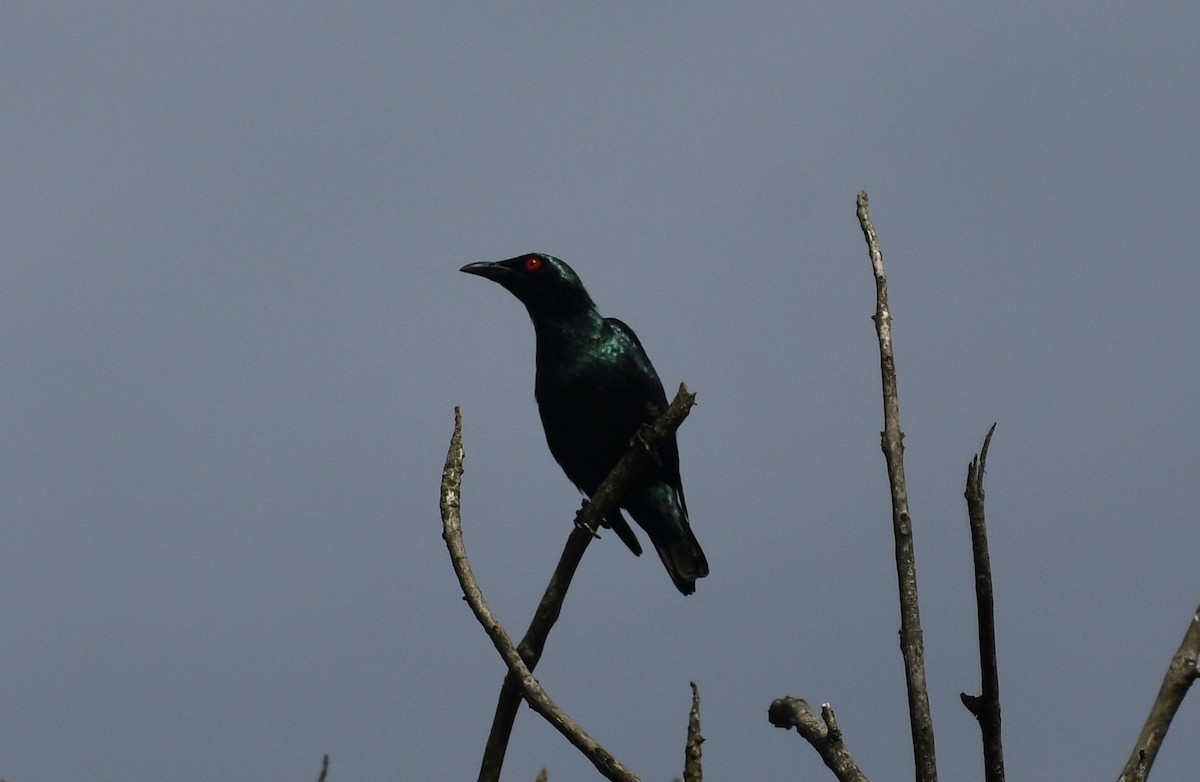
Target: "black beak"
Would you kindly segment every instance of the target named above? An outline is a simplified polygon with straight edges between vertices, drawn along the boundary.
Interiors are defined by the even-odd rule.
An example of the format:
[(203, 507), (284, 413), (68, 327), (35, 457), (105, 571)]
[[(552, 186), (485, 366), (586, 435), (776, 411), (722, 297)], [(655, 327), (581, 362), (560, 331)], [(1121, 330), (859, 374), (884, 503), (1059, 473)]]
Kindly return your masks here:
[(477, 275), (497, 281), (505, 277), (510, 273), (508, 269), (497, 263), (485, 261), (480, 261), (463, 266), (460, 271), (470, 274)]

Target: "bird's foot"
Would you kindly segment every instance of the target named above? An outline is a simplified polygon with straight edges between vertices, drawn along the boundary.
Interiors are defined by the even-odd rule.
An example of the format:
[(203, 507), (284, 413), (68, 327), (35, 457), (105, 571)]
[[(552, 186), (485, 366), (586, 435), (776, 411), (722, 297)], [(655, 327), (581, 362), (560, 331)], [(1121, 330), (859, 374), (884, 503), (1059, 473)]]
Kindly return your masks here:
[(594, 539), (601, 539), (597, 531), (591, 528), (589, 524), (584, 519), (584, 513), (590, 504), (589, 500), (585, 498), (581, 507), (577, 512), (574, 521), (574, 526), (578, 529), (590, 532)]

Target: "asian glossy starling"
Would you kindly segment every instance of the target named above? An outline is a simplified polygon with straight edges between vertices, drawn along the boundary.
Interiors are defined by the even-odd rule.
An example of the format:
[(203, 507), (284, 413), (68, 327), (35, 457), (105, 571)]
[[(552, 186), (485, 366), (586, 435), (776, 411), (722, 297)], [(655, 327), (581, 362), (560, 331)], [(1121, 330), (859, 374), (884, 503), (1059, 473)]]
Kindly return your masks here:
[[(601, 316), (576, 273), (564, 261), (545, 254), (532, 253), (497, 262), (478, 262), (462, 267), (462, 271), (491, 279), (505, 287), (526, 306), (536, 333), (536, 369), (535, 394), (549, 449), (570, 480), (590, 498), (629, 446), (639, 428), (659, 418), (669, 406), (660, 380), (635, 333), (622, 321)], [(695, 581), (709, 573), (707, 560), (691, 529), (680, 477), (677, 441), (673, 436), (647, 474), (625, 494), (604, 521), (637, 556), (643, 550), (620, 510), (626, 510), (648, 536), (678, 590), (685, 595), (695, 592)]]

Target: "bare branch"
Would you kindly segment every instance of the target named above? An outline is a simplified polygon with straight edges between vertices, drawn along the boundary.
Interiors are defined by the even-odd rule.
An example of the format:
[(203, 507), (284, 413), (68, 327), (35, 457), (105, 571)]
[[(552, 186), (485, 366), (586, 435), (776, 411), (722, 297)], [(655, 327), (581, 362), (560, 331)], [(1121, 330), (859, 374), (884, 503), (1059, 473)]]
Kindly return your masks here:
[[(547, 637), (558, 617), (567, 590), (584, 553), (594, 536), (592, 532), (577, 526), (570, 534), (560, 560), (540, 601), (530, 625), (518, 646), (518, 652), (531, 672), (538, 663)], [(498, 782), (516, 716), (522, 699), (521, 680), (510, 670), (502, 685), (485, 749), (478, 778), (479, 782)]]
[(936, 782), (937, 776), (934, 736), (925, 675), (923, 640), (919, 612), (912, 527), (907, 498), (903, 459), (903, 435), (900, 427), (897, 379), (892, 346), (891, 322), (882, 254), (875, 231), (868, 214), (868, 195), (861, 191), (857, 197), (857, 215), (867, 243), (876, 285), (877, 304), (874, 318), (879, 342), (884, 408), (884, 430), (880, 435), (890, 481), (901, 621), (901, 651), (904, 659), (917, 782)]
[(454, 432), (444, 468), (441, 486), (441, 510), (443, 521), (443, 537), (449, 550), (452, 563), (467, 602), (511, 672), (520, 679), (525, 698), (529, 704), (586, 756), (604, 777), (622, 782), (639, 782), (637, 778), (591, 737), (550, 699), (524, 663), (503, 627), (491, 611), (483, 596), (469, 564), (462, 535), (460, 507), (464, 453), (461, 436), (461, 412), (456, 406)]
[(1190, 686), (1200, 675), (1197, 666), (1197, 660), (1200, 655), (1200, 607), (1198, 607), (1190, 622), (1180, 646), (1173, 656), (1153, 706), (1127, 763), (1117, 782), (1141, 782), (1146, 779), (1172, 721)]
[[(602, 519), (680, 426), (695, 403), (695, 396), (682, 384), (669, 408), (652, 427), (644, 427), (640, 435), (640, 443), (632, 447), (618, 463), (590, 500), (585, 500), (576, 517), (576, 526), (569, 536), (562, 555), (518, 648), (519, 653), (531, 671), (537, 666), (547, 638), (560, 613), (561, 607), (576, 570)], [(520, 679), (510, 671), (502, 686), (478, 777), (479, 782), (498, 782), (515, 719), (522, 697)]]
[(321, 771), (317, 782), (326, 782), (326, 778), (329, 770), (329, 755), (325, 754), (323, 758)]
[(701, 745), (704, 740), (700, 733), (700, 703), (697, 685), (691, 681), (692, 697), (692, 703), (689, 715), (683, 775), (683, 782), (702, 782)]
[[(525, 687), (540, 657), (547, 637), (560, 613), (562, 603), (577, 567), (601, 520), (646, 468), (682, 423), (695, 403), (695, 397), (682, 383), (675, 399), (667, 410), (653, 425), (644, 427), (629, 450), (613, 469), (589, 501), (585, 501), (576, 518), (576, 527), (569, 536), (565, 549), (518, 649), (524, 670), (514, 668), (511, 664), (499, 697), (479, 776), (479, 780), (498, 780), (517, 711), (523, 696), (530, 699)], [(453, 515), (458, 526), (458, 487), (461, 482), (461, 417), (456, 407), (456, 427), (442, 482), (442, 511), (444, 527), (449, 514)], [(471, 573), (463, 551), (466, 573)], [(453, 508), (447, 504), (452, 493)], [(447, 475), (453, 479), (448, 488)]]
[(823, 704), (821, 716), (817, 716), (806, 701), (799, 698), (785, 697), (773, 701), (769, 708), (768, 719), (776, 727), (785, 729), (794, 728), (813, 747), (840, 782), (870, 782), (858, 767), (843, 741), (843, 737), (830, 704)]
[(963, 704), (977, 718), (982, 734), (985, 778), (986, 782), (1003, 782), (1005, 778), (1001, 734), (1001, 717), (995, 632), (993, 588), (985, 518), (983, 479), (989, 445), (997, 424), (993, 424), (986, 436), (980, 453), (973, 458), (968, 468), (965, 493), (968, 509), (974, 563), (981, 679), (981, 696), (971, 696), (964, 692), (960, 694)]

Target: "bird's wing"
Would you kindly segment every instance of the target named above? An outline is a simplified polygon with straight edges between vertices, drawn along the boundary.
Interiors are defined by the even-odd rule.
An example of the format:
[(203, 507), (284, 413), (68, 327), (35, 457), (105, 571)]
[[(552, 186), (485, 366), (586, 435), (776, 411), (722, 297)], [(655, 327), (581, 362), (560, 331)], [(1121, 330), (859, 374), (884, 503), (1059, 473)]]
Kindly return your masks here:
[(635, 371), (623, 373), (633, 387), (629, 390), (646, 402), (648, 407), (646, 423), (650, 423), (666, 411), (668, 404), (662, 384), (656, 371), (637, 336), (631, 328), (621, 320), (614, 318), (606, 318), (605, 322), (619, 336), (627, 342), (626, 349), (622, 351), (624, 358), (630, 362)]
[[(616, 318), (608, 318), (604, 321), (627, 343), (622, 352), (623, 358), (631, 363), (632, 371), (620, 372), (622, 377), (630, 380), (630, 395), (644, 401), (642, 424), (651, 424), (667, 410), (668, 403), (661, 381), (637, 336), (628, 325)], [(691, 537), (687, 506), (680, 475), (679, 454), (676, 438), (672, 436), (659, 454), (657, 468), (652, 470), (652, 476), (664, 482), (674, 490), (683, 516), (681, 520), (684, 529)], [(689, 546), (693, 546), (703, 561), (703, 555), (693, 537)], [(668, 570), (674, 573), (673, 565), (668, 565)], [(702, 570), (707, 573), (706, 561)], [(693, 556), (689, 548), (688, 557)]]
[[(639, 413), (641, 424), (651, 424), (665, 412), (669, 405), (660, 379), (637, 336), (628, 325), (616, 318), (606, 318), (605, 323), (628, 344), (622, 352), (623, 359), (629, 362), (633, 371), (621, 372), (620, 376), (628, 384), (627, 397), (639, 400), (643, 406)], [(685, 516), (687, 512), (680, 478), (679, 455), (676, 440), (673, 436), (659, 454), (660, 477), (677, 490)]]

